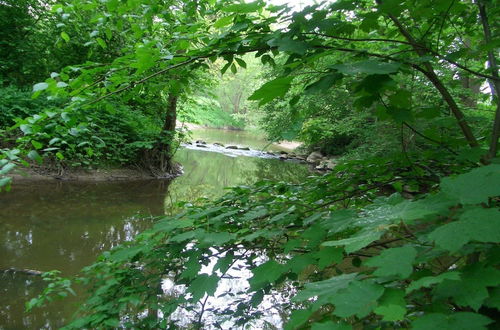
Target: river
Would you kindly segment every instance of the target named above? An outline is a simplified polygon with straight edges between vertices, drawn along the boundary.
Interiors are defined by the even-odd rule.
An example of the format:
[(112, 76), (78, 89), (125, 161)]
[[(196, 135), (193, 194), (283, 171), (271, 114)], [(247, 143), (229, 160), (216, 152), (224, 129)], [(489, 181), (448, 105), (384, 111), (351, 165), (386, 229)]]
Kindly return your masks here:
[[(200, 197), (214, 198), (224, 194), (224, 187), (252, 183), (264, 179), (299, 181), (310, 174), (306, 166), (294, 163), (271, 159), (229, 155), (207, 151), (182, 148), (177, 153), (175, 158), (184, 168), (184, 174), (172, 181), (154, 180), (107, 182), (68, 182), (50, 181), (22, 183), (14, 183), (12, 191), (8, 193), (0, 193), (0, 271), (11, 268), (44, 271), (56, 269), (61, 271), (63, 276), (72, 276), (82, 268), (92, 263), (100, 253), (134, 237), (138, 233), (151, 226), (156, 217), (172, 212), (177, 201), (192, 201)], [(24, 303), (43, 290), (44, 284), (40, 277), (12, 272), (0, 272), (0, 329), (49, 329), (61, 327), (71, 316), (81, 301), (77, 298), (70, 298), (63, 302), (57, 302), (28, 314), (24, 313)], [(267, 147), (272, 150), (284, 149), (278, 146), (270, 145), (263, 139), (249, 132), (208, 130), (194, 130), (193, 139), (202, 139), (210, 143), (216, 142), (249, 146), (256, 149)]]

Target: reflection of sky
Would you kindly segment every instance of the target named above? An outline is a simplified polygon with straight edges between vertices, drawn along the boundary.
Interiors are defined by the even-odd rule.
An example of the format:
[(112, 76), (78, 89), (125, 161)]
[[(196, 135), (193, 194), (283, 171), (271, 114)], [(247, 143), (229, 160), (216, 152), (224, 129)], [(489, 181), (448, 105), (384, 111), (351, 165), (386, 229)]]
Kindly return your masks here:
[[(192, 312), (180, 306), (172, 315), (171, 319), (179, 322), (181, 326), (188, 326), (198, 318), (202, 303), (204, 302), (204, 311), (202, 320), (204, 329), (231, 329), (235, 327), (234, 319), (229, 316), (223, 317), (217, 313), (226, 309), (231, 305), (235, 311), (239, 301), (244, 300), (248, 301), (252, 297), (245, 292), (250, 288), (248, 281), (253, 275), (243, 260), (239, 259), (233, 263), (227, 272), (223, 274), (217, 269), (215, 273), (223, 278), (219, 281), (217, 289), (213, 296), (209, 296), (205, 295), (198, 304), (200, 307)], [(279, 306), (286, 301), (278, 292), (273, 292), (264, 296), (263, 300), (257, 308), (259, 312), (262, 312), (262, 316), (248, 324), (254, 328), (261, 329), (270, 324), (277, 328), (282, 328), (283, 321), (280, 315), (280, 311)], [(186, 287), (183, 285), (176, 285), (171, 279), (165, 279), (162, 284), (162, 289), (166, 295), (181, 295), (185, 294)], [(204, 274), (211, 275), (214, 273), (213, 269), (218, 260), (216, 257), (211, 257), (208, 265), (203, 265), (198, 274)], [(262, 257), (255, 261), (258, 264), (265, 262), (267, 257)], [(218, 250), (212, 249), (213, 254), (217, 254)], [(219, 255), (219, 258), (223, 258), (225, 253)], [(239, 252), (244, 255), (244, 250)], [(188, 297), (191, 293), (187, 293)]]

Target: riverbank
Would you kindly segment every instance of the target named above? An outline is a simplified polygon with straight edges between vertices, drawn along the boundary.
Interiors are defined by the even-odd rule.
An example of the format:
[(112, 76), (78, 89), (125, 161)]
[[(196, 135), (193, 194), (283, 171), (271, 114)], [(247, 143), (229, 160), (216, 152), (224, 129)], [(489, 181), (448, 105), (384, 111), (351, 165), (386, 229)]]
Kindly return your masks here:
[[(93, 182), (141, 180), (156, 179), (152, 174), (144, 170), (125, 168), (90, 169), (69, 169), (62, 172), (37, 166), (33, 166), (28, 168), (18, 168), (11, 176), (14, 183), (19, 183), (35, 181), (52, 181), (56, 180), (63, 181), (89, 181)], [(173, 178), (178, 175), (172, 175)]]

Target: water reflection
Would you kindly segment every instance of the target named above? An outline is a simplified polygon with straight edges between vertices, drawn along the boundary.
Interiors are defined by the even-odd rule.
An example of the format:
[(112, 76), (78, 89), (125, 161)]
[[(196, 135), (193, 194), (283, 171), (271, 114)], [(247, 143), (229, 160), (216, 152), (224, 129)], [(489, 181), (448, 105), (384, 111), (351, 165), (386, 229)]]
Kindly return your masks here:
[(283, 180), (291, 182), (299, 182), (311, 174), (306, 166), (291, 162), (286, 162), (276, 159), (268, 159), (244, 157), (230, 157), (223, 154), (204, 151), (181, 149), (176, 155), (176, 160), (184, 166), (185, 174), (173, 181), (168, 193), (167, 203), (173, 203), (177, 201), (191, 201), (197, 198), (203, 197), (212, 198), (221, 196), (226, 191), (224, 187), (239, 185), (248, 185), (264, 179), (269, 179), (278, 181)]
[[(240, 303), (251, 300), (253, 295), (248, 293), (250, 286), (249, 280), (253, 276), (245, 256), (250, 252), (241, 246), (231, 253), (234, 258), (234, 262), (228, 265), (228, 269), (222, 272), (218, 269), (214, 270), (218, 260), (225, 257), (228, 253), (211, 248), (211, 254), (218, 257), (209, 257), (209, 263), (202, 266), (199, 274), (216, 275), (221, 278), (213, 295), (209, 297), (206, 293), (196, 305), (187, 304), (179, 306), (169, 318), (171, 323), (179, 328), (228, 329), (243, 328), (242, 323), (248, 329), (281, 329), (288, 313), (283, 309), (283, 304), (290, 299), (294, 289), (285, 283), (280, 290), (270, 290), (261, 296), (262, 300), (258, 305), (252, 308), (241, 308)], [(186, 298), (192, 297), (191, 293), (186, 292), (185, 285), (177, 284), (170, 278), (166, 278), (162, 283), (164, 298), (186, 296)], [(264, 252), (258, 257), (259, 252), (253, 251), (252, 263), (261, 264), (269, 260)], [(194, 320), (198, 320), (198, 325), (193, 324)]]
[[(94, 260), (97, 255), (123, 241), (130, 240), (138, 233), (149, 227), (152, 215), (160, 215), (164, 212), (163, 205), (163, 197), (168, 187), (168, 182), (154, 181), (138, 181), (136, 182), (89, 183), (45, 182), (15, 185), (11, 192), (0, 196), (0, 271), (12, 268), (45, 271), (56, 269), (62, 270), (65, 276), (74, 274)], [(43, 290), (44, 284), (40, 277), (28, 275), (18, 272), (0, 272), (0, 328), (11, 329), (38, 328), (55, 328), (76, 309), (67, 302), (53, 305), (46, 309), (41, 309), (29, 315), (24, 314), (24, 303)]]
[(225, 186), (248, 184), (264, 179), (299, 181), (309, 174), (306, 167), (273, 159), (263, 159), (243, 157), (232, 158), (221, 154), (190, 150), (179, 150), (176, 158), (184, 167), (185, 174), (172, 182), (158, 180), (123, 182), (32, 182), (28, 184), (15, 184), (11, 192), (0, 195), (0, 329), (18, 329), (59, 328), (75, 310), (76, 299), (37, 310), (27, 316), (24, 312), (24, 303), (41, 291), (44, 284), (40, 277), (1, 271), (9, 268), (43, 270), (61, 269), (63, 277), (75, 274), (83, 267), (90, 264), (100, 253), (134, 237), (138, 233), (149, 227), (153, 221), (152, 216), (161, 215), (169, 211), (174, 202), (181, 200), (192, 201), (201, 197), (213, 198), (223, 194)]

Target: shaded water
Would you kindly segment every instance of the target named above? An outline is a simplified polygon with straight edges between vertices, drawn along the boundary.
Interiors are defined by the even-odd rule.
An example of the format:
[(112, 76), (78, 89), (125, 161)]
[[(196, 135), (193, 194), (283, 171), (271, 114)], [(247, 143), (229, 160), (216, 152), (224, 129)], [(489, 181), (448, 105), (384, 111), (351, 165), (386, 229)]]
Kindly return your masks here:
[[(11, 192), (0, 194), (0, 270), (9, 268), (30, 269), (45, 271), (56, 269), (61, 270), (64, 276), (70, 276), (93, 261), (100, 253), (124, 241), (129, 240), (152, 224), (152, 216), (168, 213), (175, 201), (186, 200), (191, 201), (200, 197), (214, 198), (223, 195), (225, 186), (248, 184), (264, 179), (299, 181), (309, 174), (306, 167), (273, 159), (265, 159), (245, 157), (229, 157), (222, 154), (203, 151), (180, 149), (175, 157), (184, 167), (184, 175), (170, 182), (157, 180), (122, 182), (31, 182), (27, 184), (15, 184)], [(56, 328), (62, 325), (74, 311), (77, 300), (73, 299), (38, 310), (28, 315), (24, 313), (24, 303), (33, 297), (44, 288), (40, 277), (0, 272), (0, 329), (25, 329)], [(226, 143), (237, 143), (230, 138), (226, 135)], [(237, 135), (242, 132), (224, 132), (228, 135)]]

